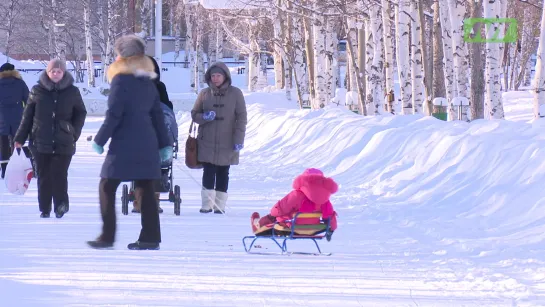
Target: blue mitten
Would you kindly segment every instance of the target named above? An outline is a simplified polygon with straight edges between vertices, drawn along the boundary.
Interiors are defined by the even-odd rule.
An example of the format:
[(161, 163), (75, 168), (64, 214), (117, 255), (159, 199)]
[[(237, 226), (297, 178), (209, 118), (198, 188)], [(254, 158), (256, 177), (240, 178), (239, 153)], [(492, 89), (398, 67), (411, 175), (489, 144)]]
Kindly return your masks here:
[(234, 147), (234, 151), (238, 152), (239, 151), (242, 149), (243, 149), (244, 145), (242, 144), (235, 144)]
[(104, 150), (103, 146), (98, 145), (97, 143), (93, 141), (92, 146), (93, 150), (99, 154), (101, 154), (105, 151)]
[(161, 162), (163, 163), (171, 160), (173, 156), (173, 148), (172, 146), (168, 146), (161, 149), (160, 148), (160, 152)]
[(216, 114), (215, 111), (208, 111), (203, 114), (203, 119), (207, 121), (211, 121), (215, 119)]

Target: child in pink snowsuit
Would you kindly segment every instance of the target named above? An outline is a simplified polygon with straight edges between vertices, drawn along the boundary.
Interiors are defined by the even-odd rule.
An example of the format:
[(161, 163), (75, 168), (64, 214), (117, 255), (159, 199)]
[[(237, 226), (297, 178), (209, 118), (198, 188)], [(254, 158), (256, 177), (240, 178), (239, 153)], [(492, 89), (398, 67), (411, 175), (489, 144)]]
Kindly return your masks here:
[[(286, 220), (293, 218), (294, 214), (299, 212), (306, 213), (310, 213), (321, 212), (323, 219), (330, 219), (330, 228), (333, 232), (337, 227), (336, 213), (329, 199), (331, 195), (337, 192), (338, 186), (336, 182), (331, 178), (325, 177), (322, 171), (314, 168), (309, 168), (300, 175), (296, 177), (293, 183), (293, 190), (274, 205), (269, 214), (260, 218), (256, 211), (252, 216), (252, 228), (254, 233), (259, 233), (271, 227), (277, 221), (281, 223)], [(315, 224), (319, 222), (318, 217), (314, 220), (305, 218), (305, 224)]]

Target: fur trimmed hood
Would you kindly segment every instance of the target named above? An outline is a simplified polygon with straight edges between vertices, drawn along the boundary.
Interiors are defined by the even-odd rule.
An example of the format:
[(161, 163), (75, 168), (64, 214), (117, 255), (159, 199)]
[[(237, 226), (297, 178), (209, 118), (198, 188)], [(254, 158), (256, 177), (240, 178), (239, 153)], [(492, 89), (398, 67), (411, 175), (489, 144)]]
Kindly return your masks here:
[(114, 62), (108, 67), (107, 74), (108, 81), (111, 83), (114, 77), (120, 74), (127, 75), (133, 75), (139, 77), (147, 77), (154, 80), (158, 76), (155, 72), (155, 67), (152, 61), (146, 56), (131, 56), (133, 57), (121, 58)]
[(64, 72), (64, 76), (63, 77), (58, 83), (54, 83), (49, 77), (47, 74), (47, 71), (44, 70), (40, 75), (38, 83), (44, 88), (49, 91), (51, 91), (55, 89), (59, 90), (63, 90), (73, 85), (74, 83), (74, 79), (71, 73), (67, 71)]
[(296, 178), (293, 183), (293, 188), (302, 192), (309, 200), (318, 205), (321, 205), (329, 201), (330, 196), (338, 191), (338, 184), (331, 178), (326, 177), (320, 172), (308, 172), (308, 170)]
[(10, 71), (6, 71), (0, 72), (0, 79), (12, 77), (23, 80), (22, 79), (22, 78), (19, 72), (20, 71), (14, 70), (8, 70)]

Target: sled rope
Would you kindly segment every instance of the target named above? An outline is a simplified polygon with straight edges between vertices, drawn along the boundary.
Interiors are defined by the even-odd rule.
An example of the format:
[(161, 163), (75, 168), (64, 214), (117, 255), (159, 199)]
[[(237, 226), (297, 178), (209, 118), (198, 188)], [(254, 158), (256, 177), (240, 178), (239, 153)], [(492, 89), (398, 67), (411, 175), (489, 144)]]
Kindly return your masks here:
[[(175, 163), (177, 168), (182, 171), (192, 179), (197, 185), (198, 186), (203, 190), (205, 189), (200, 182), (193, 177), (186, 169), (184, 169), (179, 165), (177, 160), (172, 160), (174, 165), (174, 161), (176, 161), (176, 163)], [(208, 198), (213, 203), (215, 208), (216, 208), (223, 213), (222, 214), (226, 215), (226, 212), (223, 210), (216, 204), (215, 199), (212, 199), (209, 195)], [(225, 207), (227, 208), (231, 208), (226, 204)]]

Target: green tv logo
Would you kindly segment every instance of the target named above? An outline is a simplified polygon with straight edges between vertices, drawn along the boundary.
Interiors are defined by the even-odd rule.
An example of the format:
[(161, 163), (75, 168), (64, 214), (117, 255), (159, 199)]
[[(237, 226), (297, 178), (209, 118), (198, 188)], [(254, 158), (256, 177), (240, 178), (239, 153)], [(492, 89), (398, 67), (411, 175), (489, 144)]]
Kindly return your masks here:
[[(514, 18), (469, 18), (464, 20), (463, 28), (464, 32), (464, 36), (463, 37), (465, 42), (474, 43), (512, 43), (517, 41), (518, 32), (517, 27), (517, 20)], [(480, 24), (484, 24), (487, 30), (494, 30), (494, 32), (490, 38), (482, 37)], [(505, 25), (505, 32), (503, 37), (500, 37), (500, 26)], [(472, 34), (472, 30), (475, 32)]]

